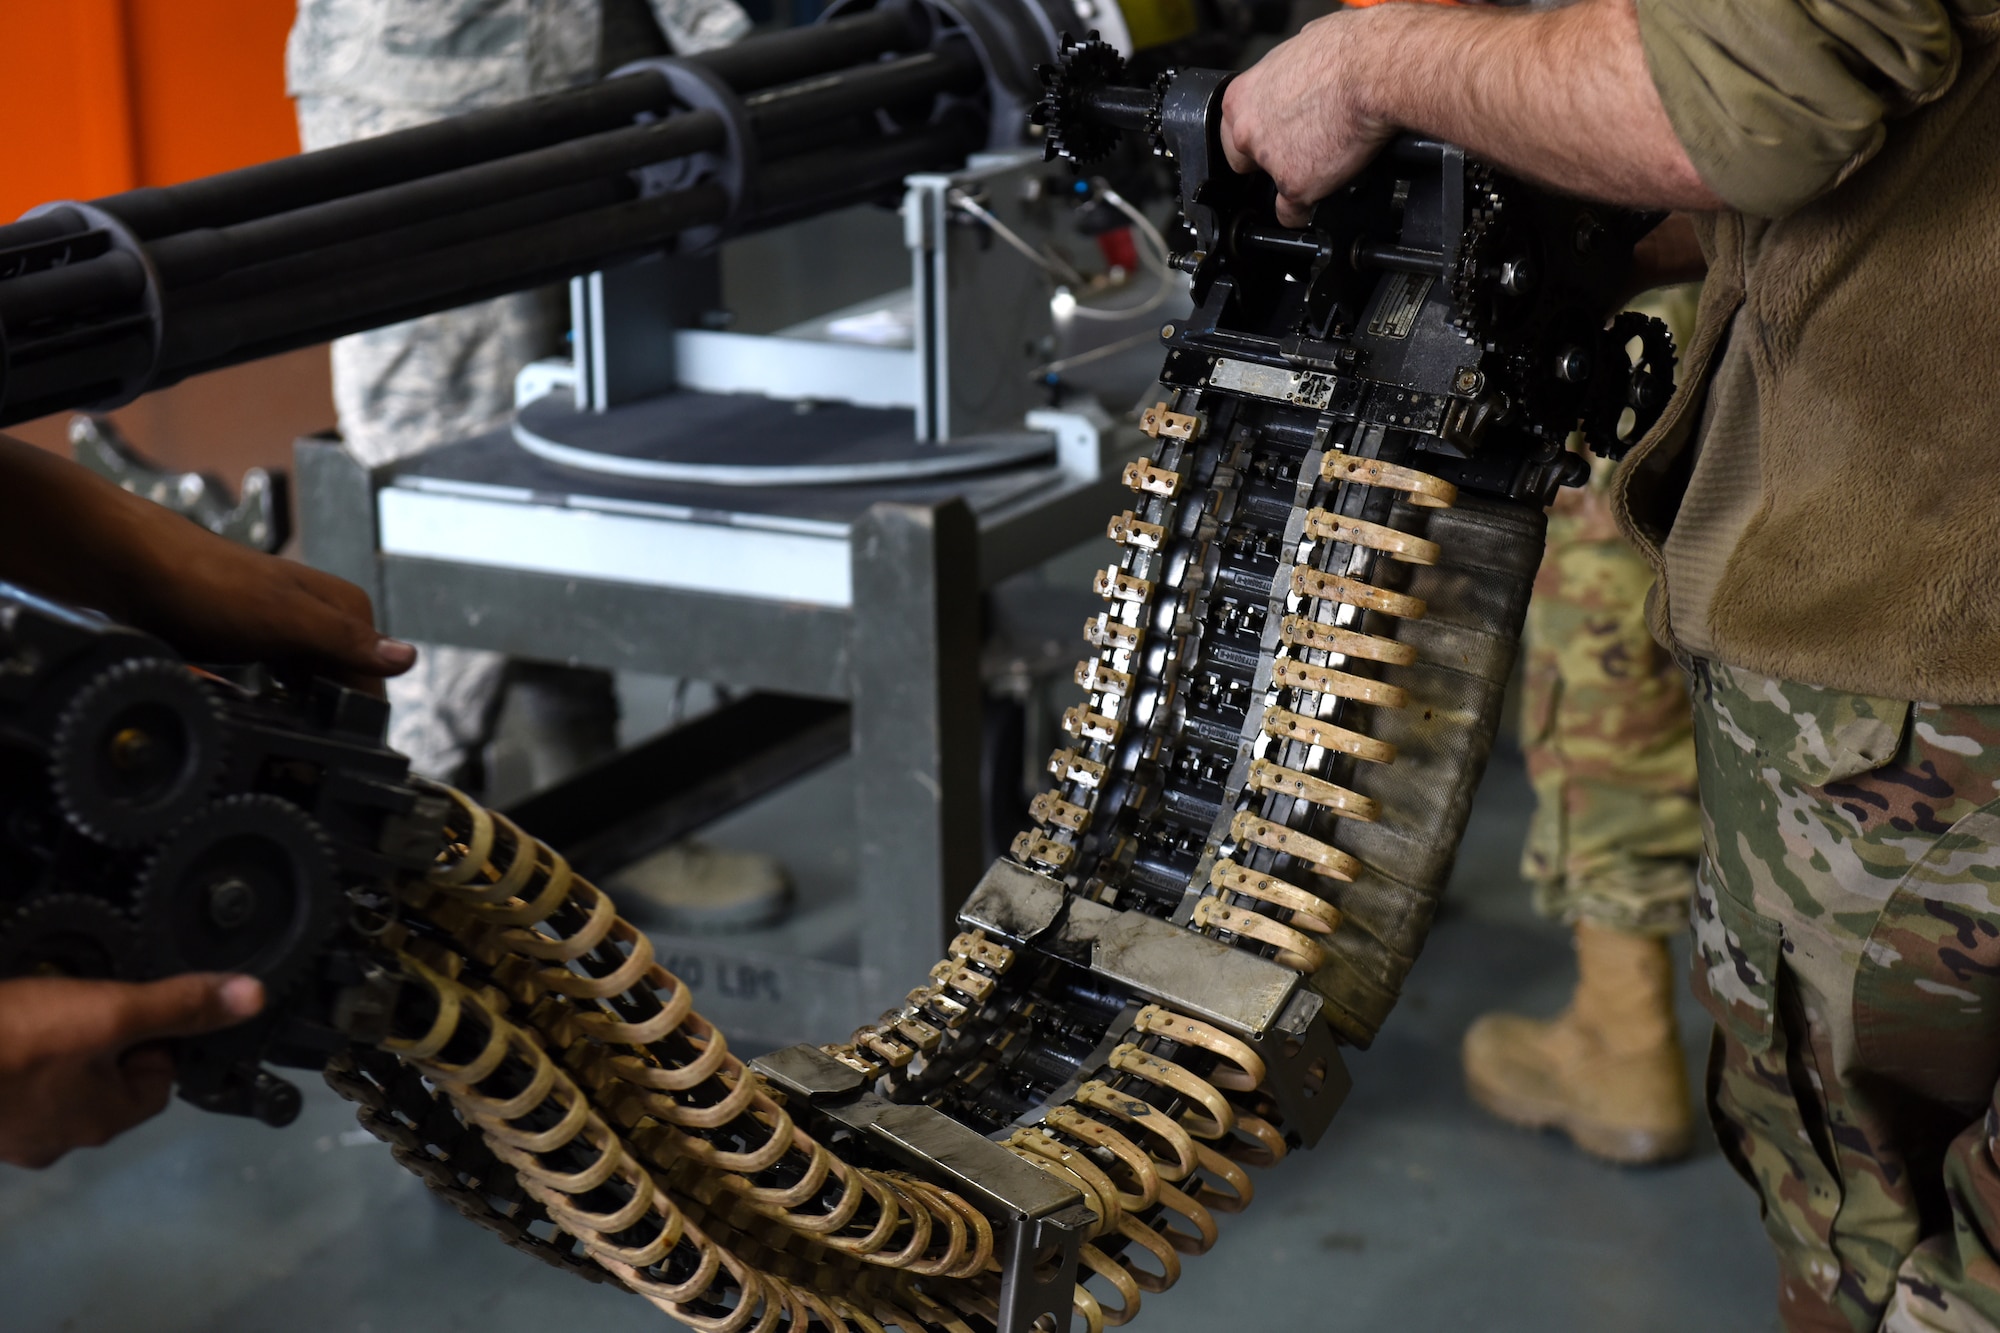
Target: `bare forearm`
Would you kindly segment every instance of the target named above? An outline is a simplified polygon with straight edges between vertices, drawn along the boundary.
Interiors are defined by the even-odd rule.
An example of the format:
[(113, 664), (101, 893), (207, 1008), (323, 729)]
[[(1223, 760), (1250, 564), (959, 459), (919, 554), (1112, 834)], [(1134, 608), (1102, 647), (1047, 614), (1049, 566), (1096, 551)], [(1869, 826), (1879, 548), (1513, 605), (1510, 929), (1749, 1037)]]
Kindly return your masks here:
[(1385, 5), (1351, 16), (1366, 32), (1357, 101), (1381, 121), (1459, 143), (1476, 155), (1564, 190), (1630, 206), (1710, 210), (1723, 205), (1696, 173), (1672, 128), (1648, 73), (1633, 0), (1580, 0), (1559, 9), (1530, 11)]
[(344, 676), (360, 685), (409, 669), (415, 650), (375, 631), (369, 598), (362, 590), (334, 576), (236, 545), (57, 456), (0, 435), (0, 577), (54, 597), (99, 609), (158, 635), (197, 659), (220, 661), (266, 660)]
[(148, 503), (71, 462), (0, 434), (0, 579), (18, 582), (46, 594), (91, 605), (118, 615), (127, 615), (150, 513)]
[(1278, 183), (1280, 219), (1299, 226), (1313, 205), (1364, 166), (1391, 136), (1406, 129), (1460, 143), (1477, 155), (1565, 190), (1635, 207), (1707, 210), (1722, 206), (1693, 168), (1670, 125), (1648, 72), (1632, 0), (1579, 0), (1566, 8), (1530, 12), (1391, 3), (1320, 18), (1233, 81), (1226, 92), (1222, 140), (1230, 161), (1239, 170), (1262, 168)]

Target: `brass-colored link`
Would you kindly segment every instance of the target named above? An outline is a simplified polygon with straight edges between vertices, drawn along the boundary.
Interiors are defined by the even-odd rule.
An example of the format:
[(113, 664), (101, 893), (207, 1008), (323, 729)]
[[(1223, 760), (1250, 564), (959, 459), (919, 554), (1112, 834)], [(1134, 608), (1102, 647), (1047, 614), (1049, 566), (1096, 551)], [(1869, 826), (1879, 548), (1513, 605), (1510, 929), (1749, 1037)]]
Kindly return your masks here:
[(1069, 1135), (1092, 1147), (1108, 1152), (1124, 1166), (1136, 1186), (1134, 1190), (1118, 1192), (1121, 1207), (1131, 1212), (1141, 1211), (1158, 1202), (1161, 1182), (1155, 1162), (1125, 1135), (1067, 1105), (1052, 1108), (1043, 1119), (1044, 1126)]
[[(1196, 1200), (1213, 1211), (1233, 1214), (1241, 1212), (1255, 1198), (1252, 1180), (1241, 1167), (1207, 1144), (1198, 1143), (1193, 1146), (1200, 1174), (1197, 1178)], [(1215, 1187), (1216, 1180), (1229, 1187), (1226, 1192)]]
[(1141, 1292), (1132, 1275), (1121, 1265), (1110, 1258), (1094, 1245), (1086, 1243), (1079, 1248), (1079, 1261), (1087, 1268), (1110, 1283), (1119, 1293), (1121, 1306), (1103, 1309), (1103, 1322), (1109, 1326), (1120, 1326), (1128, 1322), (1138, 1313), (1141, 1303)]
[(1013, 855), (1024, 862), (1035, 861), (1061, 871), (1075, 858), (1076, 849), (1073, 845), (1057, 841), (1037, 832), (1029, 831), (1017, 835), (1010, 848)]
[(1094, 789), (1102, 783), (1107, 773), (1106, 766), (1068, 749), (1060, 749), (1052, 753), (1047, 766), (1049, 771), (1060, 779)]
[(1066, 733), (1079, 739), (1107, 743), (1114, 742), (1122, 729), (1122, 722), (1115, 718), (1091, 712), (1087, 707), (1080, 705), (1066, 710), (1062, 719), (1062, 728)]
[(1314, 621), (1304, 616), (1286, 615), (1280, 624), (1281, 641), (1291, 646), (1320, 650), (1400, 666), (1414, 665), (1418, 657), (1414, 648), (1396, 641)]
[(1252, 761), (1248, 776), (1248, 785), (1251, 790), (1299, 798), (1348, 818), (1373, 823), (1380, 815), (1379, 803), (1373, 799), (1308, 774), (1302, 773), (1265, 759)]
[(1119, 695), (1130, 694), (1133, 678), (1128, 674), (1115, 670), (1097, 658), (1088, 658), (1078, 662), (1074, 676), (1075, 682), (1084, 689)]
[(1143, 632), (1140, 627), (1126, 623), (1105, 612), (1086, 621), (1084, 636), (1089, 643), (1096, 647), (1130, 651), (1137, 649), (1143, 637)]
[(1188, 1222), (1191, 1229), (1185, 1230), (1168, 1225), (1161, 1227), (1161, 1234), (1178, 1253), (1190, 1255), (1206, 1254), (1219, 1237), (1219, 1228), (1210, 1209), (1175, 1186), (1162, 1184), (1160, 1203), (1163, 1210)]
[(1123, 1073), (1132, 1074), (1170, 1089), (1205, 1109), (1205, 1118), (1192, 1111), (1185, 1112), (1181, 1121), (1197, 1138), (1219, 1138), (1228, 1134), (1235, 1124), (1235, 1110), (1218, 1090), (1180, 1065), (1145, 1051), (1130, 1042), (1115, 1047), (1106, 1061), (1110, 1067)]
[(1314, 665), (1297, 658), (1277, 658), (1274, 665), (1274, 683), (1390, 708), (1404, 708), (1408, 701), (1408, 692), (1397, 686), (1328, 667)]
[(1030, 803), (1029, 814), (1038, 824), (1049, 825), (1080, 833), (1089, 825), (1090, 811), (1085, 807), (1068, 802), (1055, 792), (1045, 792), (1037, 795)]
[(1247, 896), (1294, 913), (1293, 924), (1302, 930), (1318, 934), (1330, 934), (1336, 929), (1341, 918), (1340, 911), (1324, 899), (1268, 873), (1247, 868), (1228, 858), (1217, 859), (1211, 870), (1211, 881), (1217, 888)]
[(1166, 531), (1164, 527), (1141, 520), (1133, 511), (1127, 510), (1110, 520), (1107, 530), (1108, 537), (1117, 543), (1149, 551), (1157, 551), (1164, 544)]
[(1016, 955), (1010, 948), (985, 938), (982, 932), (966, 931), (954, 937), (947, 950), (950, 955), (978, 965), (996, 976), (1005, 974), (1013, 964)]
[(1431, 508), (1447, 508), (1456, 503), (1457, 491), (1451, 483), (1410, 468), (1373, 459), (1366, 459), (1330, 450), (1321, 461), (1321, 477), (1327, 481), (1356, 483), (1403, 491), (1412, 505)]
[(1093, 588), (1097, 595), (1116, 601), (1142, 603), (1150, 600), (1154, 590), (1154, 583), (1125, 572), (1114, 565), (1096, 572), (1093, 583)]
[(1140, 429), (1155, 440), (1162, 436), (1187, 441), (1194, 439), (1199, 426), (1199, 418), (1193, 415), (1174, 412), (1162, 401), (1144, 410), (1140, 419)]
[(1118, 1230), (1120, 1235), (1148, 1253), (1160, 1264), (1161, 1273), (1154, 1274), (1129, 1263), (1130, 1248), (1117, 1259), (1141, 1290), (1152, 1294), (1169, 1289), (1180, 1277), (1182, 1265), (1174, 1244), (1162, 1231), (1128, 1214), (1121, 1218)]
[(1319, 873), (1338, 880), (1351, 882), (1361, 869), (1360, 861), (1347, 852), (1246, 810), (1237, 813), (1231, 824), (1231, 837), (1235, 840), (1281, 852), (1312, 864)]
[(1284, 709), (1269, 708), (1260, 720), (1263, 733), (1275, 738), (1296, 741), (1335, 751), (1373, 762), (1384, 763), (1393, 761), (1397, 752), (1392, 745), (1339, 726)]
[(1196, 904), (1192, 919), (1195, 925), (1230, 932), (1273, 947), (1276, 951), (1274, 960), (1303, 973), (1316, 972), (1325, 960), (1325, 948), (1309, 936), (1256, 911), (1230, 906), (1214, 898), (1205, 898)]
[(1341, 515), (1322, 509), (1312, 509), (1305, 516), (1305, 531), (1313, 537), (1358, 545), (1385, 553), (1403, 562), (1426, 566), (1435, 565), (1441, 556), (1441, 549), (1437, 544), (1384, 525)]
[(1170, 1183), (1180, 1181), (1193, 1171), (1200, 1160), (1195, 1142), (1186, 1129), (1163, 1112), (1144, 1101), (1119, 1092), (1103, 1081), (1091, 1080), (1078, 1088), (1072, 1099), (1075, 1104), (1107, 1112), (1132, 1124), (1171, 1153), (1171, 1159), (1152, 1154), (1163, 1179)]
[(1158, 1005), (1146, 1005), (1134, 1019), (1134, 1031), (1163, 1037), (1182, 1045), (1191, 1045), (1208, 1051), (1235, 1067), (1242, 1090), (1249, 1091), (1262, 1083), (1266, 1072), (1265, 1062), (1248, 1044), (1202, 1021), (1181, 1015)]
[(1143, 460), (1133, 460), (1124, 468), (1121, 478), (1123, 484), (1131, 490), (1171, 499), (1177, 494), (1181, 480), (1179, 473), (1156, 466)]
[(1425, 603), (1420, 599), (1378, 588), (1349, 577), (1300, 566), (1293, 570), (1292, 590), (1300, 596), (1336, 602), (1404, 619), (1421, 619), (1426, 613)]

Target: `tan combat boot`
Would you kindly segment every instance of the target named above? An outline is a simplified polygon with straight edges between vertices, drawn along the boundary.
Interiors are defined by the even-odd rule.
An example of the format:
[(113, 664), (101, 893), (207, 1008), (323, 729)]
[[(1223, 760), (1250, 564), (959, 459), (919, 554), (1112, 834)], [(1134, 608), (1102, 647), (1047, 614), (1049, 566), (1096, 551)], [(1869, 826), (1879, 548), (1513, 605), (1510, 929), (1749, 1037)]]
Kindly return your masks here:
[(1580, 978), (1571, 1006), (1550, 1022), (1504, 1013), (1483, 1015), (1468, 1030), (1462, 1047), (1468, 1091), (1476, 1102), (1499, 1118), (1528, 1128), (1558, 1128), (1589, 1153), (1624, 1165), (1663, 1162), (1685, 1156), (1692, 1146), (1693, 1129), (1690, 1093), (1673, 1010), (1675, 980), (1666, 941), (1581, 922), (1574, 927)]

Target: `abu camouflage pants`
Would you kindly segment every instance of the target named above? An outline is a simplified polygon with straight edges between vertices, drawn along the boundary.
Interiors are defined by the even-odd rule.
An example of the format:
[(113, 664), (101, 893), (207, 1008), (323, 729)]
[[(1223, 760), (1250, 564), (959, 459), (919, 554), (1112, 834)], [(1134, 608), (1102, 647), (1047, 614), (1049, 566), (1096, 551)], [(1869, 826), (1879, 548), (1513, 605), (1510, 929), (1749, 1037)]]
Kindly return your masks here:
[(1702, 663), (1693, 685), (1706, 839), (1695, 913), (1694, 990), (1718, 1021), (1708, 1077), (1708, 1105), (1726, 1156), (1757, 1190), (1779, 1261), (1781, 1313), (1789, 1330), (2000, 1330), (2000, 868), (2000, 707), (1942, 706), (1838, 694)]
[(1654, 572), (1614, 529), (1604, 485), (1610, 468), (1600, 460), (1589, 488), (1565, 492), (1551, 511), (1547, 546), (1535, 583), (1524, 635), (1523, 751), (1537, 801), (1521, 864), (1540, 911), (1567, 923), (1579, 919), (1630, 932), (1665, 936), (1684, 928), (1701, 841), (1692, 735), (1685, 682), (1674, 660), (1655, 643), (1645, 623), (1644, 602)]

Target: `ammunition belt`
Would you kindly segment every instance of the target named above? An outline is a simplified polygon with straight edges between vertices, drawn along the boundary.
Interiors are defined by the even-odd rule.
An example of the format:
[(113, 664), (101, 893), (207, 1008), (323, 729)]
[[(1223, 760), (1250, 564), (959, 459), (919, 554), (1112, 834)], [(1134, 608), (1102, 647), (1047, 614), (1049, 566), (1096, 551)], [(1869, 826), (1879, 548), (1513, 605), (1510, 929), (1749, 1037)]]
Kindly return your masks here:
[[(429, 878), (401, 886), (401, 914), (376, 936), (412, 983), (393, 1039), (335, 1062), (328, 1077), (411, 1170), (506, 1242), (571, 1271), (607, 1273), (692, 1327), (717, 1333), (786, 1328), (956, 1330), (994, 1322), (999, 1296), (993, 1224), (964, 1196), (910, 1174), (852, 1164), (808, 1133), (779, 1094), (735, 1056), (608, 898), (543, 844), (456, 793), (450, 850)], [(1071, 740), (1049, 760), (1056, 783), (1031, 806), (1038, 826), (1014, 840), (1012, 860), (1092, 902), (1157, 918), (1310, 974), (1342, 917), (1319, 882), (1351, 879), (1354, 858), (1304, 829), (1315, 818), (1374, 819), (1373, 803), (1338, 780), (1352, 765), (1394, 763), (1394, 749), (1369, 737), (1368, 710), (1406, 706), (1392, 675), (1414, 655), (1394, 639), (1365, 631), (1367, 617), (1422, 617), (1423, 603), (1370, 582), (1378, 561), (1435, 562), (1436, 546), (1390, 525), (1396, 505), (1449, 506), (1451, 486), (1381, 455), (1386, 433), (1238, 420), (1239, 399), (1185, 391), (1142, 418), (1155, 447), (1124, 474), (1138, 501), (1109, 524), (1120, 555), (1096, 579), (1108, 609), (1089, 622), (1077, 679), (1088, 695), (1063, 721)], [(969, 929), (902, 1006), (826, 1052), (895, 1100), (938, 1107), (1076, 1192), (1091, 1211), (1072, 1307), (1091, 1332), (1124, 1322), (1218, 1237), (1215, 1213), (1241, 1210), (1253, 1194), (1245, 1167), (1275, 1164), (1289, 1148), (1266, 1060), (1246, 1040), (1173, 1007), (1089, 995), (1064, 1003), (1076, 969)]]

